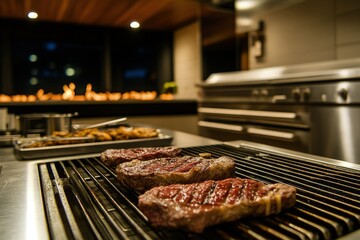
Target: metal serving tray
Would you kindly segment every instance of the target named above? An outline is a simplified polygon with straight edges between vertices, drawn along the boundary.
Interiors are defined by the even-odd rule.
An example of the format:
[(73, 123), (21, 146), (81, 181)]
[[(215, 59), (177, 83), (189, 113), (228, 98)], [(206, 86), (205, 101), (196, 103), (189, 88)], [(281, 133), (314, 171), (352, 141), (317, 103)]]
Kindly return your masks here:
[(58, 145), (42, 147), (30, 148), (25, 148), (21, 147), (21, 144), (14, 143), (14, 152), (17, 158), (21, 160), (29, 160), (34, 159), (55, 157), (64, 156), (83, 154), (94, 153), (99, 153), (107, 149), (114, 148), (121, 148), (144, 147), (150, 147), (167, 146), (171, 144), (174, 137), (160, 133), (158, 137), (133, 139), (96, 142), (81, 143), (62, 145)]

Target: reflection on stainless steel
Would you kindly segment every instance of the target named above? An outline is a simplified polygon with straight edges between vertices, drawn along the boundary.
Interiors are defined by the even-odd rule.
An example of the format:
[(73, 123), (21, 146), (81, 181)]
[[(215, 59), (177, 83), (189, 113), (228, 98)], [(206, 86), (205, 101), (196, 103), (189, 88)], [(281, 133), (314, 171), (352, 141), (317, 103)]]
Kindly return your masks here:
[[(360, 138), (360, 133), (357, 129), (357, 124), (360, 120), (360, 58), (304, 64), (289, 66), (283, 66), (245, 71), (225, 73), (217, 73), (210, 76), (205, 83), (199, 85), (202, 91), (199, 103), (199, 121), (204, 121), (216, 124), (242, 125), (243, 129), (242, 133), (225, 131), (221, 132), (221, 128), (213, 129), (200, 126), (200, 135), (214, 138), (224, 141), (242, 139), (296, 150), (356, 163), (360, 163), (360, 148), (356, 146)], [(277, 132), (289, 133), (289, 138), (279, 139)], [(254, 128), (259, 129), (270, 134), (252, 134)], [(291, 144), (287, 139), (292, 139)]]
[(90, 125), (86, 126), (85, 129), (94, 128), (109, 126), (115, 124), (126, 121), (127, 119), (128, 118), (125, 117), (117, 119), (104, 122)]
[(255, 134), (269, 136), (277, 137), (291, 140), (292, 139), (294, 138), (295, 134), (293, 133), (283, 132), (270, 130), (266, 130), (252, 127), (250, 127), (246, 130), (251, 134)]
[(198, 112), (203, 113), (217, 114), (234, 115), (238, 115), (258, 117), (279, 118), (292, 119), (296, 118), (296, 114), (295, 113), (287, 112), (264, 111), (252, 110), (243, 110), (233, 109), (213, 108), (204, 108), (200, 107), (199, 109), (198, 107)]
[(7, 129), (7, 125), (8, 109), (6, 108), (0, 108), (0, 132), (2, 131), (6, 131)]
[(25, 214), (26, 218), (26, 235), (28, 239), (39, 239), (38, 233), (37, 230), (37, 225), (42, 224), (37, 221), (40, 220), (36, 218), (36, 202), (35, 204), (36, 199), (34, 195), (37, 193), (33, 180), (35, 176), (33, 175), (36, 174), (36, 173), (32, 167), (29, 167), (26, 176), (27, 176), (26, 183), (27, 181), (26, 190), (26, 210)]
[(339, 107), (327, 106), (314, 106), (312, 109), (312, 120), (317, 128), (313, 128), (313, 147), (312, 152), (323, 155), (332, 157), (338, 159), (344, 159), (347, 161), (355, 163), (359, 163), (360, 150), (358, 146), (360, 139), (359, 131), (357, 131), (357, 126), (360, 121), (360, 111), (359, 107), (337, 106)]
[[(355, 115), (351, 116), (349, 111), (350, 110), (345, 108), (339, 107), (339, 112), (340, 116), (339, 125), (342, 126), (341, 137), (342, 141), (340, 142), (342, 145), (341, 149), (346, 149), (344, 153), (344, 158), (351, 162), (356, 162), (356, 153), (354, 150), (355, 146), (356, 146), (354, 133), (352, 128), (350, 127), (355, 125), (350, 122), (352, 121), (351, 117), (355, 118)], [(356, 124), (360, 122), (355, 122), (355, 124)]]
[(199, 121), (198, 124), (199, 126), (212, 128), (221, 129), (230, 130), (240, 132), (243, 130), (243, 127), (238, 125), (224, 124), (220, 123), (216, 123), (204, 121)]
[(73, 116), (77, 116), (79, 114), (75, 113), (60, 114), (58, 113), (37, 113), (35, 114), (25, 114), (19, 115), (20, 128), (20, 132), (23, 136), (27, 136), (31, 134), (50, 135), (55, 131), (71, 131), (72, 127), (72, 120)]

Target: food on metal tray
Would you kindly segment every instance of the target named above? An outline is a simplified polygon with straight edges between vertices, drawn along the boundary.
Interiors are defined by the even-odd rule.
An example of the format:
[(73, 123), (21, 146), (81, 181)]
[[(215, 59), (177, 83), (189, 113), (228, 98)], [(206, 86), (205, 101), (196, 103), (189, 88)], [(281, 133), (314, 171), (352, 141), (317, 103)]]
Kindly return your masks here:
[(98, 141), (124, 140), (126, 139), (149, 138), (156, 137), (160, 134), (157, 129), (145, 127), (129, 127), (121, 126), (117, 128), (113, 128), (103, 129), (93, 128), (83, 129), (72, 132), (63, 131), (59, 131), (53, 132), (52, 136), (67, 137), (94, 137)]
[(140, 192), (143, 192), (156, 186), (167, 185), (178, 183), (192, 183), (199, 182), (211, 179), (216, 180), (233, 177), (235, 173), (235, 164), (234, 159), (224, 156), (217, 158), (207, 158), (192, 156), (181, 156), (179, 157), (175, 157), (159, 158), (146, 161), (136, 160), (119, 164), (116, 169), (117, 176), (118, 180), (128, 187)]
[(153, 226), (158, 227), (177, 228), (193, 232), (202, 232), (205, 227), (225, 222), (234, 221), (243, 217), (256, 216), (266, 216), (278, 213), (295, 205), (296, 199), (296, 190), (294, 187), (280, 183), (266, 185), (255, 180), (235, 178), (224, 179), (226, 180), (215, 181), (211, 180), (199, 183), (187, 184), (176, 184), (165, 186), (155, 187), (139, 196), (139, 208), (147, 217), (149, 221)]
[(30, 138), (19, 139), (15, 142), (21, 146), (21, 148), (36, 148), (50, 146), (58, 145), (73, 144), (84, 143), (93, 142), (94, 140), (93, 138), (87, 137), (53, 137), (52, 136), (48, 137)]
[(142, 160), (148, 160), (156, 158), (168, 157), (172, 157), (179, 156), (181, 152), (180, 148), (170, 146), (168, 147), (148, 147), (140, 148), (118, 149), (108, 149), (101, 153), (100, 159), (105, 165), (115, 167), (121, 163), (130, 161), (135, 159)]
[(89, 142), (93, 141), (100, 142), (104, 141), (127, 140), (132, 139), (151, 138), (159, 136), (159, 132), (157, 129), (145, 127), (129, 127), (121, 126), (117, 128), (113, 128), (103, 129), (93, 128), (77, 130), (72, 132), (64, 131), (55, 131), (49, 136), (35, 140), (31, 142), (27, 141), (26, 148), (30, 148), (50, 146), (59, 145), (81, 143)]

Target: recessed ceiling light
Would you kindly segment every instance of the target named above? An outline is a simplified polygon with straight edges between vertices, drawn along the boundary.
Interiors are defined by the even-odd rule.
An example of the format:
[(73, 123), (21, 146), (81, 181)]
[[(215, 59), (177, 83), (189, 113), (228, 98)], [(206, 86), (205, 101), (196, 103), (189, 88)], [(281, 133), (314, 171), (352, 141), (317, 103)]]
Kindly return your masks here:
[(29, 17), (27, 18), (34, 19), (38, 18), (38, 13), (31, 11), (33, 12), (29, 12), (27, 16)]
[(235, 9), (238, 10), (247, 10), (255, 8), (257, 5), (259, 3), (253, 0), (237, 0), (235, 3)]
[(135, 21), (134, 21), (130, 23), (130, 27), (133, 28), (139, 28), (140, 26), (139, 22)]

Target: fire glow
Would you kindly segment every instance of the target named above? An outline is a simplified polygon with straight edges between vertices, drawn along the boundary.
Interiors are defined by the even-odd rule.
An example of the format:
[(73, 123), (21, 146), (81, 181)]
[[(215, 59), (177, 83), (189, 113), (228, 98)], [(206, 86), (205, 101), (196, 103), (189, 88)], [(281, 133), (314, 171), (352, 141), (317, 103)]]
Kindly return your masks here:
[(87, 83), (85, 94), (83, 95), (77, 95), (75, 91), (76, 87), (74, 83), (70, 83), (69, 85), (63, 85), (63, 94), (46, 93), (43, 89), (39, 89), (35, 95), (23, 95), (25, 94), (11, 96), (3, 94), (0, 94), (0, 102), (24, 102), (47, 101), (112, 101), (129, 100), (127, 99), (136, 100), (155, 100), (157, 97), (161, 100), (171, 100), (175, 97), (170, 93), (163, 93), (158, 96), (157, 92), (153, 91), (132, 91), (123, 93), (117, 92), (100, 92), (98, 93), (92, 90), (92, 85)]

